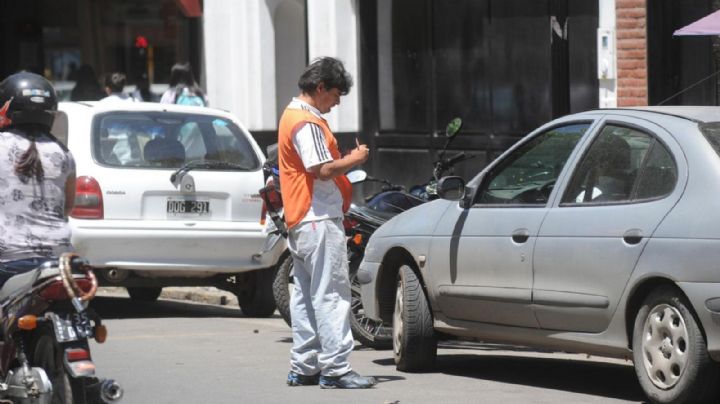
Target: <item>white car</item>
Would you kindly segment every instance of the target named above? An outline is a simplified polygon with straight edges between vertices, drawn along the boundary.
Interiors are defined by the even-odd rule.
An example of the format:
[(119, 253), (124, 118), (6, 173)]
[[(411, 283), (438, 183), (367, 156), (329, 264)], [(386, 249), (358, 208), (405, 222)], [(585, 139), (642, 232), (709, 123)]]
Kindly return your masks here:
[(76, 160), (77, 170), (76, 204), (71, 214), (72, 242), (78, 253), (86, 257), (102, 276), (101, 285), (126, 286), (132, 299), (155, 300), (164, 286), (191, 286), (210, 285), (234, 292), (244, 313), (253, 316), (270, 316), (275, 309), (272, 291), (274, 269), (284, 248), (280, 243), (272, 250), (264, 251), (265, 235), (260, 220), (262, 204), (258, 191), (263, 185), (262, 165), (265, 157), (250, 134), (232, 114), (214, 109), (150, 103), (63, 102), (59, 104), (59, 112), (52, 132), (66, 143)]

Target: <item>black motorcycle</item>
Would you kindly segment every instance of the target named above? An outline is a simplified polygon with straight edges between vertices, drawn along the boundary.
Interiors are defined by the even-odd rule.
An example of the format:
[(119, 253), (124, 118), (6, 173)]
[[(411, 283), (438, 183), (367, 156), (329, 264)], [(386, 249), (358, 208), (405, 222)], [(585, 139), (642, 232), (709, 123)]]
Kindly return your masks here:
[[(452, 170), (455, 164), (473, 157), (461, 152), (449, 158), (445, 158), (446, 150), (462, 126), (461, 118), (454, 118), (446, 128), (446, 142), (433, 166), (433, 175), (427, 183), (415, 186), (409, 192), (402, 186), (394, 184), (387, 180), (370, 177), (362, 170), (351, 171), (347, 176), (353, 184), (364, 181), (377, 182), (382, 184), (380, 191), (365, 198), (366, 205), (360, 206), (353, 203), (345, 215), (343, 222), (347, 238), (347, 246), (351, 287), (351, 312), (350, 323), (354, 338), (367, 347), (378, 349), (386, 349), (392, 346), (392, 325), (372, 320), (365, 316), (360, 293), (360, 285), (356, 279), (358, 267), (364, 256), (364, 251), (370, 237), (376, 229), (395, 215), (433, 199), (437, 199), (436, 188), (437, 180)], [(287, 232), (282, 216), (279, 180), (275, 150), (269, 147), (268, 152), (269, 157), (264, 168), (267, 186), (259, 191), (265, 202), (267, 214), (271, 217), (274, 229), (270, 231), (269, 239)], [(292, 287), (292, 259), (289, 255), (281, 260), (273, 285), (273, 292), (278, 310), (287, 324), (291, 325), (289, 304)]]
[(98, 379), (95, 375), (96, 369), (91, 357), (88, 341), (91, 337), (101, 344), (108, 334), (99, 317), (88, 305), (97, 290), (97, 281), (92, 269), (84, 260), (73, 254), (64, 254), (57, 259), (48, 261), (37, 268), (10, 278), (0, 290), (0, 310), (2, 314), (2, 340), (0, 344), (0, 402), (44, 404), (111, 403), (119, 401), (122, 396), (122, 389), (114, 380)]

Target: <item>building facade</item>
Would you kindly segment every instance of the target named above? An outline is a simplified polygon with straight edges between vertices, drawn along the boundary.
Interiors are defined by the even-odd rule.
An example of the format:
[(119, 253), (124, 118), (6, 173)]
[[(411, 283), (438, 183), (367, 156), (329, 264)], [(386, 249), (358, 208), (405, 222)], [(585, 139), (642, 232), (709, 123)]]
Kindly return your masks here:
[(73, 85), (73, 71), (82, 63), (92, 64), (99, 75), (112, 71), (126, 71), (131, 85), (140, 75), (147, 74), (159, 92), (168, 82), (170, 66), (179, 61), (190, 61), (213, 106), (236, 113), (263, 146), (274, 142), (280, 113), (297, 90), (296, 79), (304, 66), (318, 56), (328, 55), (340, 58), (354, 77), (356, 85), (327, 119), (337, 133), (342, 147), (351, 147), (356, 137), (370, 146), (373, 155), (364, 168), (372, 174), (406, 185), (427, 181), (436, 152), (444, 143), (444, 127), (453, 117), (461, 117), (465, 124), (452, 147), (478, 156), (459, 167), (457, 173), (468, 178), (524, 135), (546, 121), (565, 114), (589, 109), (661, 104), (717, 105), (720, 43), (711, 37), (672, 37), (673, 31), (720, 8), (720, 0), (409, 0), (73, 0), (1, 0), (4, 12), (0, 17), (0, 31), (9, 45), (0, 50), (0, 73), (5, 75), (23, 68), (40, 72), (63, 88)]

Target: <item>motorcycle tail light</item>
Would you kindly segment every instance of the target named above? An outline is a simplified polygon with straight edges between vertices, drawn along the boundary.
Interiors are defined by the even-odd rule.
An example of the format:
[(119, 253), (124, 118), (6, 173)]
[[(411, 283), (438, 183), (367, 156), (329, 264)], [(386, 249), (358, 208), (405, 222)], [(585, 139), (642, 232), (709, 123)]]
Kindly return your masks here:
[(27, 331), (35, 329), (37, 326), (37, 317), (34, 315), (27, 315), (20, 317), (18, 320), (18, 328)]
[(85, 349), (79, 348), (74, 349), (68, 349), (65, 351), (68, 362), (73, 362), (85, 360), (89, 360), (90, 356), (89, 352)]
[(76, 190), (74, 206), (70, 214), (71, 217), (79, 219), (104, 219), (104, 209), (102, 193), (99, 183), (93, 177), (85, 176), (79, 176), (76, 181)]
[[(46, 300), (56, 301), (57, 300), (64, 300), (69, 299), (67, 292), (61, 280), (52, 283), (39, 292), (39, 295)], [(79, 288), (85, 293), (89, 292), (92, 288), (92, 284), (91, 281), (85, 278), (77, 279), (76, 278), (76, 282)]]

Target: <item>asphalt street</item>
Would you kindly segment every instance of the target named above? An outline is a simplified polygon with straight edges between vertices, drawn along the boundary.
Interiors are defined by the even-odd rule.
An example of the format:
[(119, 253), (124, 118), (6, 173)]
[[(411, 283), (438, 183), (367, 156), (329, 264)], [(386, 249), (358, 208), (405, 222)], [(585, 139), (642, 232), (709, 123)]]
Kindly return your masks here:
[(285, 385), (291, 341), (290, 331), (280, 317), (257, 319), (244, 317), (236, 306), (224, 306), (166, 299), (151, 303), (139, 303), (126, 298), (101, 296), (92, 303), (104, 319), (109, 331), (108, 341), (103, 344), (92, 343), (91, 348), (100, 376), (115, 378), (126, 388), (123, 403), (294, 403), (375, 403), (379, 404), (438, 403), (642, 403), (643, 397), (629, 362), (571, 354), (543, 352), (497, 345), (445, 345), (440, 349), (436, 371), (422, 374), (401, 373), (395, 370), (391, 351), (373, 351), (357, 346), (351, 357), (352, 366), (361, 374), (375, 376), (380, 383), (371, 390), (323, 390), (315, 386), (289, 387)]

